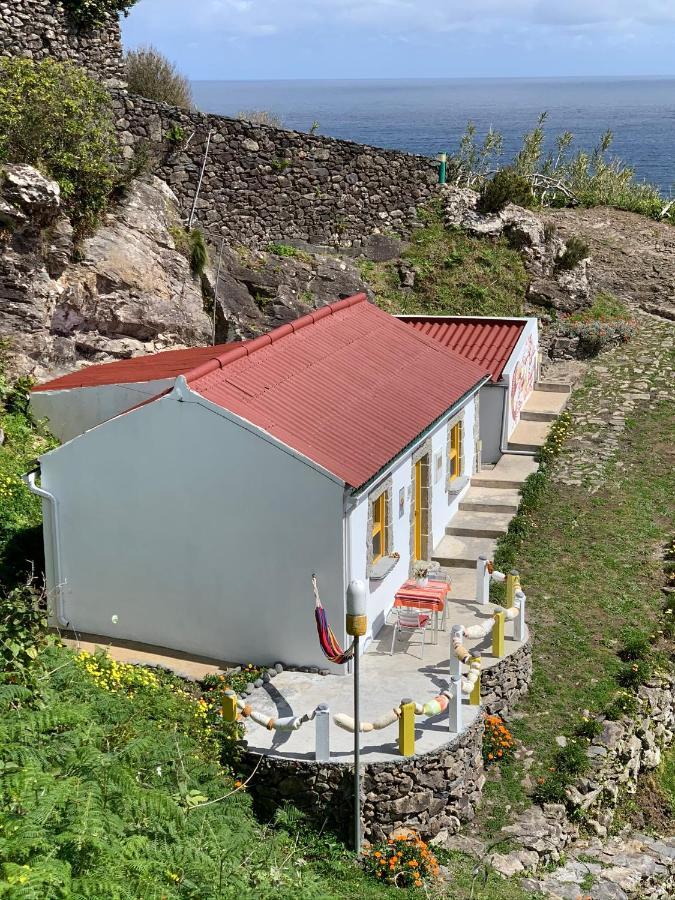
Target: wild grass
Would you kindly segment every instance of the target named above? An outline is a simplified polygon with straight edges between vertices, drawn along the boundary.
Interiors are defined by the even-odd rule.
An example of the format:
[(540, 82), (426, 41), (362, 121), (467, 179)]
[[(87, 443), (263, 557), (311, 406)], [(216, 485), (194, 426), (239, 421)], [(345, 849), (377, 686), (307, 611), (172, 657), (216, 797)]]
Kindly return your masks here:
[(444, 226), (441, 205), (432, 204), (419, 213), (424, 226), (416, 231), (409, 247), (403, 254), (403, 262), (415, 271), (415, 284), (411, 290), (403, 290), (398, 266), (395, 262), (375, 263), (363, 260), (360, 264), (362, 274), (373, 290), (377, 304), (387, 312), (405, 314), (420, 313), (425, 314), (514, 316), (522, 314), (527, 279), (520, 255), (503, 242), (489, 243), (471, 237), (458, 230), (449, 230)]

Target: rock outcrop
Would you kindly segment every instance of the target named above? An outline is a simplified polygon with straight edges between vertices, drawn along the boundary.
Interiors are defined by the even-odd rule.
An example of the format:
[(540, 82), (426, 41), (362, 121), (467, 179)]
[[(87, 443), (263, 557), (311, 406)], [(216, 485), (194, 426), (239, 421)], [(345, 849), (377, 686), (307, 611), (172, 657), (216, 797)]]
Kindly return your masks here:
[(174, 236), (180, 228), (176, 199), (168, 187), (156, 177), (134, 183), (116, 211), (106, 216), (96, 233), (74, 248), (71, 224), (60, 212), (59, 186), (28, 166), (6, 166), (0, 193), (0, 334), (10, 342), (16, 371), (41, 377), (74, 368), (79, 361), (107, 361), (175, 346), (207, 343), (211, 337), (210, 317), (206, 315), (200, 282), (192, 276), (187, 258), (177, 248)]
[(568, 313), (589, 305), (591, 295), (588, 277), (588, 259), (583, 259), (571, 269), (564, 269), (560, 264), (567, 245), (556, 233), (556, 229), (543, 221), (539, 215), (509, 203), (500, 213), (488, 214), (481, 213), (478, 208), (479, 193), (470, 189), (447, 186), (442, 194), (445, 208), (445, 224), (449, 227), (461, 228), (474, 236), (490, 239), (504, 238), (521, 254), (529, 277), (528, 300), (535, 305)]

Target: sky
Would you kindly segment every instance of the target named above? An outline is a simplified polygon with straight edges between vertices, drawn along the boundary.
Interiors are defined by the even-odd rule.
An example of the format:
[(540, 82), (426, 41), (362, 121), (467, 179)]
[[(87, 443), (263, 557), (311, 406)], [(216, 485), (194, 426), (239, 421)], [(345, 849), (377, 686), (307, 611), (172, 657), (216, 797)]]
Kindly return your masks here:
[(124, 44), (127, 49), (152, 43), (192, 79), (370, 78), (509, 77), (641, 75), (675, 75), (675, 0), (398, 0), (140, 0), (123, 23)]

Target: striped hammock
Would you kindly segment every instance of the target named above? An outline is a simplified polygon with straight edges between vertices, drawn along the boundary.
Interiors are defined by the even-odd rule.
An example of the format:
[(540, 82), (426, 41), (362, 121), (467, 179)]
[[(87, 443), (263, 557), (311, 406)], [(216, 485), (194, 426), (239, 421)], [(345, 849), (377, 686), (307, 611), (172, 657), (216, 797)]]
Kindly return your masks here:
[(327, 620), (326, 613), (321, 603), (316, 576), (312, 575), (312, 579), (315, 601), (315, 617), (319, 641), (324, 655), (332, 662), (336, 664), (344, 664), (354, 657), (354, 642), (344, 651), (336, 638)]

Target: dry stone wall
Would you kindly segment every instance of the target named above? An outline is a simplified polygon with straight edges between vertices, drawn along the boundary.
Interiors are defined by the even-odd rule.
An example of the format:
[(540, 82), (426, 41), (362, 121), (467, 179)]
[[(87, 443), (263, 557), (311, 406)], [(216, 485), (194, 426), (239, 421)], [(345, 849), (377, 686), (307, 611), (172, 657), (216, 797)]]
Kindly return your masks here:
[(256, 248), (273, 241), (296, 240), (345, 246), (358, 245), (371, 233), (409, 234), (417, 222), (417, 206), (437, 193), (437, 165), (432, 159), (408, 154), (191, 111), (182, 110), (117, 91), (114, 101), (118, 128), (125, 154), (129, 159), (137, 147), (145, 144), (156, 162), (154, 170), (178, 196), (185, 216), (190, 213), (210, 132), (211, 136), (208, 158), (196, 211), (197, 222), (213, 236)]
[(39, 60), (50, 57), (63, 61), (71, 61), (87, 70), (91, 76), (110, 86), (121, 86), (125, 82), (119, 21), (117, 15), (111, 15), (107, 24), (96, 28), (80, 29), (59, 0), (0, 0), (0, 56), (19, 56)]
[[(423, 836), (432, 837), (444, 830), (454, 834), (462, 823), (473, 819), (485, 780), (482, 756), (483, 721), (480, 716), (467, 730), (434, 753), (363, 765), (362, 810), (364, 834), (369, 841), (380, 841), (402, 826), (413, 828)], [(353, 814), (353, 770), (351, 765), (264, 756), (249, 751), (244, 758), (250, 771), (259, 766), (249, 786), (259, 813), (269, 816), (284, 802), (291, 802), (314, 819), (346, 837), (350, 832)]]

